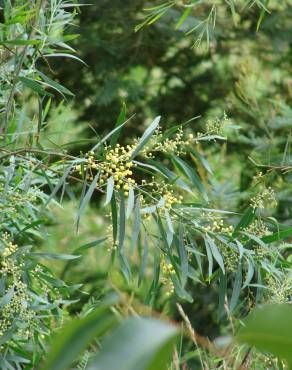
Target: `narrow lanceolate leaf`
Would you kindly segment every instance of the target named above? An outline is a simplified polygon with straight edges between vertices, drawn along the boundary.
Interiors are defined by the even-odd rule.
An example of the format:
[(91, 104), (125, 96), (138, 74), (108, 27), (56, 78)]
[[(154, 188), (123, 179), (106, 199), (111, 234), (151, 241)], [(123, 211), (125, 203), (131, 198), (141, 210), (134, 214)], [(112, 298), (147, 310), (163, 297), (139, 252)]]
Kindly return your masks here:
[(52, 198), (54, 198), (57, 193), (62, 186), (66, 180), (73, 166), (73, 163), (71, 163), (64, 171), (64, 172), (62, 176), (59, 180), (57, 184), (48, 198), (45, 204), (45, 207), (50, 202)]
[(114, 179), (112, 175), (107, 181), (106, 198), (105, 204), (103, 205), (105, 205), (109, 204), (112, 198), (113, 193), (114, 189)]
[(220, 318), (221, 318), (224, 312), (225, 296), (226, 296), (227, 286), (227, 275), (225, 274), (221, 271), (220, 273), (219, 292), (218, 312), (219, 319)]
[(118, 220), (117, 207), (115, 194), (113, 194), (111, 201), (111, 215), (112, 219), (113, 235), (113, 241), (115, 244), (117, 239), (117, 235), (118, 225), (117, 227)]
[(54, 338), (52, 341), (52, 347), (47, 356), (44, 366), (42, 366), (42, 370), (63, 370), (69, 368), (71, 364), (86, 347), (92, 339), (99, 337), (108, 331), (116, 323), (116, 319), (110, 310), (110, 306), (116, 301), (111, 301), (102, 304), (92, 313), (81, 319), (76, 319), (70, 322), (61, 330), (56, 333)]
[(183, 227), (181, 223), (179, 230), (179, 236), (178, 240), (179, 252), (180, 261), (181, 273), (181, 279), (182, 287), (184, 287), (187, 281), (188, 269), (188, 258), (184, 242), (184, 240)]
[(146, 130), (140, 139), (133, 153), (132, 154), (131, 159), (134, 159), (146, 144), (149, 140), (152, 135), (156, 129), (159, 123), (161, 117), (159, 116), (154, 119), (154, 120)]
[(86, 249), (92, 248), (96, 246), (101, 244), (107, 240), (107, 238), (106, 237), (96, 240), (93, 241), (85, 244), (77, 248), (74, 252), (74, 253), (83, 251), (84, 250), (88, 250)]
[(207, 241), (209, 245), (213, 256), (215, 260), (216, 260), (220, 267), (224, 275), (225, 273), (225, 271), (223, 259), (214, 241), (214, 240), (209, 237), (207, 237)]
[(144, 248), (142, 260), (140, 271), (139, 272), (138, 285), (139, 287), (141, 283), (144, 276), (145, 270), (146, 270), (148, 255), (148, 242), (147, 235), (145, 235), (144, 240)]
[(249, 226), (251, 224), (255, 217), (255, 210), (251, 207), (249, 207), (245, 212), (238, 223), (235, 228), (232, 236), (235, 237), (239, 234), (240, 230), (245, 228)]
[(206, 250), (208, 261), (208, 274), (209, 278), (211, 277), (213, 268), (213, 259), (212, 254), (208, 241), (204, 238)]
[(42, 258), (44, 259), (55, 260), (73, 260), (81, 257), (81, 255), (71, 255), (67, 254), (49, 253), (31, 252), (29, 255)]
[(181, 27), (191, 12), (192, 11), (192, 7), (187, 7), (189, 8), (186, 8), (176, 24), (175, 28), (178, 29)]
[(139, 199), (137, 199), (134, 212), (134, 222), (132, 234), (131, 247), (131, 253), (135, 252), (134, 251), (134, 249), (137, 243), (140, 231), (141, 222), (140, 205)]
[(125, 199), (123, 193), (120, 193), (120, 203), (119, 222), (119, 249), (122, 249), (124, 244), (125, 234), (125, 219), (126, 221), (125, 212)]
[(79, 209), (77, 213), (77, 225), (78, 225), (82, 214), (85, 208), (89, 202), (96, 187), (97, 182), (99, 178), (99, 173), (97, 173), (90, 185), (84, 197), (81, 202)]
[(174, 155), (172, 157), (175, 163), (179, 169), (191, 182), (200, 192), (202, 194), (205, 201), (208, 201), (208, 197), (205, 189), (200, 179), (195, 170), (180, 158)]
[(19, 77), (19, 79), (25, 86), (29, 88), (35, 92), (40, 95), (45, 95), (50, 96), (52, 97), (53, 95), (48, 92), (44, 89), (40, 83), (33, 79), (24, 77)]
[(173, 225), (171, 218), (167, 209), (165, 209), (165, 214), (167, 225), (167, 240), (169, 247), (172, 244), (174, 232)]
[(125, 122), (126, 118), (126, 114), (127, 110), (125, 103), (123, 103), (122, 108), (116, 123), (115, 127), (118, 128), (120, 127), (120, 129), (115, 132), (112, 136), (111, 138), (110, 145), (111, 147), (115, 146), (118, 140), (123, 126), (121, 125)]
[(135, 195), (134, 191), (132, 187), (129, 188), (129, 193), (128, 197), (127, 206), (126, 218), (128, 219), (130, 216), (134, 207), (135, 203)]
[(37, 45), (43, 42), (39, 39), (12, 39), (14, 40), (10, 40), (0, 41), (0, 45)]
[(241, 288), (242, 282), (242, 267), (239, 263), (235, 278), (232, 294), (230, 301), (230, 305), (229, 309), (231, 313), (235, 308), (239, 299), (240, 295)]
[(171, 171), (166, 167), (156, 161), (148, 159), (148, 162), (152, 164), (151, 165), (158, 168), (158, 170), (162, 172), (169, 180), (177, 185), (184, 190), (188, 191), (189, 193), (193, 194), (193, 193), (189, 186), (180, 178), (175, 173)]
[(94, 151), (97, 149), (113, 135), (118, 131), (121, 130), (122, 127), (128, 123), (133, 116), (132, 116), (120, 125), (117, 127), (116, 127), (101, 139), (91, 150)]
[(248, 344), (255, 347), (261, 351), (268, 352), (279, 358), (287, 360), (289, 364), (292, 364), (292, 335), (291, 337), (292, 329), (292, 307), (290, 303), (277, 304), (269, 304), (261, 308), (257, 308), (249, 315), (245, 321), (245, 325), (240, 329), (236, 337), (239, 342)]
[(248, 286), (252, 279), (254, 275), (255, 270), (254, 267), (253, 262), (249, 259), (247, 259), (248, 268), (245, 281), (244, 282), (242, 289), (246, 288)]
[(47, 58), (52, 57), (50, 58), (55, 57), (53, 58), (60, 57), (73, 59), (77, 61), (78, 61), (83, 64), (87, 66), (87, 64), (82, 60), (78, 57), (74, 55), (66, 53), (51, 53), (49, 54), (44, 54), (44, 58), (45, 57)]
[(64, 96), (65, 93), (65, 95), (74, 96), (74, 94), (69, 90), (65, 87), (55, 81), (54, 81), (41, 72), (39, 71), (38, 70), (38, 74), (46, 84), (52, 88), (57, 91), (62, 95)]
[(268, 244), (273, 242), (275, 241), (279, 241), (286, 238), (290, 237), (292, 234), (292, 228), (288, 228), (284, 230), (282, 230), (271, 235), (266, 236), (261, 238), (261, 239), (263, 242)]
[(172, 357), (173, 347), (178, 331), (175, 326), (154, 319), (142, 318), (132, 318), (123, 322), (102, 345), (102, 348), (96, 356), (92, 360), (88, 370), (158, 370), (166, 369), (168, 364)]

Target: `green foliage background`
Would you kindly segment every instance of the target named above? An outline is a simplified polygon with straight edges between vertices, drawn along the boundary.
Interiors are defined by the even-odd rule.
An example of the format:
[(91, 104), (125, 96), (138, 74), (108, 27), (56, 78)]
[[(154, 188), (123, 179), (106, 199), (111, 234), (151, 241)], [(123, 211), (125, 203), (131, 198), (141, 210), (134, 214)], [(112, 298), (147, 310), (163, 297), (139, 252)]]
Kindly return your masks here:
[[(4, 369), (102, 369), (117, 370), (123, 357), (130, 361), (123, 365), (125, 370), (152, 369), (231, 369), (236, 368), (281, 369), (288, 357), (278, 358), (261, 351), (271, 348), (258, 344), (259, 350), (229, 339), (242, 327), (242, 319), (256, 306), (269, 302), (283, 303), (291, 301), (292, 159), (291, 155), (292, 99), (292, 1), (159, 1), (101, 0), (90, 5), (59, 0), (25, 2), (4, 0), (0, 2), (0, 84), (1, 144), (0, 148), (1, 216), (1, 274), (0, 278), (1, 346), (0, 367)], [(122, 181), (123, 193), (109, 174), (105, 180), (97, 172), (116, 162), (109, 154), (117, 138), (120, 146), (134, 145), (130, 160), (139, 160), (133, 168), (135, 183), (132, 194)], [(152, 319), (136, 320), (127, 316), (155, 316), (176, 324), (168, 325)], [(128, 119), (122, 129), (110, 134), (105, 147), (103, 138)], [(167, 208), (168, 189), (175, 198)], [(57, 341), (59, 330), (65, 323), (64, 336)], [(157, 349), (151, 343), (151, 331), (157, 339)], [(89, 167), (91, 154), (98, 167)], [(114, 292), (117, 297), (107, 303), (107, 297)], [(185, 131), (175, 140), (180, 125)], [(138, 333), (146, 333), (144, 346)], [(153, 130), (158, 120), (157, 115), (161, 131)], [(133, 348), (125, 344), (131, 337)], [(277, 356), (283, 352), (270, 350)], [(87, 172), (97, 168), (90, 177)]]

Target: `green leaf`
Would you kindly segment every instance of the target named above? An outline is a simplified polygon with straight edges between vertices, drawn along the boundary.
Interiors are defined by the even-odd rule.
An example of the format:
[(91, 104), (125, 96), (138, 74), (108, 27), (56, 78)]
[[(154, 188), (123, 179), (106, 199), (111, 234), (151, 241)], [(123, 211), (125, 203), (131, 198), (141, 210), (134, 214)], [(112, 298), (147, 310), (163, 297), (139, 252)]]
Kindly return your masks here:
[(43, 42), (42, 40), (26, 39), (12, 39), (14, 40), (10, 40), (0, 41), (0, 45), (37, 45), (42, 43)]
[(41, 72), (39, 71), (38, 70), (38, 75), (41, 77), (44, 82), (52, 88), (58, 91), (61, 95), (65, 94), (67, 95), (74, 96), (74, 94), (69, 90), (65, 87), (55, 81), (54, 81)]
[(72, 260), (80, 258), (82, 256), (78, 255), (61, 254), (55, 253), (49, 253), (31, 252), (33, 253), (29, 253), (29, 255), (42, 258), (44, 259), (55, 260)]
[(141, 283), (144, 276), (144, 275), (146, 269), (148, 256), (148, 242), (147, 235), (145, 235), (144, 240), (144, 249), (143, 254), (141, 267), (139, 272), (138, 285), (139, 287)]
[(19, 77), (19, 80), (27, 87), (31, 89), (35, 92), (41, 95), (45, 95), (50, 96), (52, 97), (53, 95), (49, 93), (44, 89), (40, 83), (33, 79), (28, 78), (24, 77)]
[(230, 306), (229, 308), (231, 313), (234, 310), (238, 301), (240, 294), (242, 282), (242, 267), (239, 263), (235, 278), (232, 294), (230, 301)]
[[(97, 182), (99, 178), (99, 172), (98, 172), (91, 183), (86, 194), (85, 195), (82, 200), (79, 208), (77, 214), (77, 227), (79, 224), (79, 222), (82, 214), (85, 208), (89, 202), (94, 191), (96, 187)], [(84, 181), (86, 181), (85, 179)]]
[(226, 296), (227, 288), (227, 275), (220, 271), (220, 275), (219, 290), (219, 296), (218, 309), (218, 313), (219, 319), (221, 318), (224, 312), (225, 296)]
[(131, 252), (133, 253), (139, 236), (141, 224), (140, 204), (140, 203), (139, 199), (137, 199), (134, 212), (134, 224), (132, 233), (131, 248)]
[(276, 356), (287, 360), (291, 365), (292, 361), (292, 335), (291, 337), (292, 329), (292, 305), (288, 304), (269, 304), (261, 308), (255, 309), (248, 317), (245, 321), (245, 326), (239, 330), (239, 332), (236, 337), (239, 342), (246, 343), (255, 347), (262, 351), (269, 352)]
[(103, 144), (105, 142), (113, 135), (118, 131), (120, 131), (122, 127), (128, 123), (132, 117), (131, 117), (128, 119), (117, 127), (116, 127), (101, 139), (91, 150), (92, 151), (94, 151), (99, 148), (99, 146)]
[(123, 127), (122, 125), (126, 119), (126, 115), (127, 109), (125, 103), (123, 103), (122, 108), (117, 120), (115, 127), (117, 128), (121, 126), (120, 130), (118, 130), (113, 134), (111, 138), (110, 145), (111, 147), (115, 146), (119, 138), (121, 131), (122, 127)]
[(208, 201), (208, 197), (205, 189), (199, 177), (193, 168), (190, 166), (180, 158), (174, 155), (172, 157), (175, 163), (183, 174), (184, 174), (201, 193), (202, 194), (205, 201)]
[(188, 258), (184, 242), (184, 235), (183, 228), (182, 224), (180, 224), (179, 231), (179, 237), (177, 241), (178, 241), (179, 253), (180, 262), (181, 272), (181, 282), (183, 287), (184, 287), (187, 281), (188, 269)]
[(146, 130), (140, 139), (133, 153), (132, 154), (131, 159), (134, 159), (149, 140), (153, 133), (156, 129), (159, 123), (161, 117), (159, 116), (158, 115)]
[(207, 255), (208, 263), (208, 274), (209, 278), (211, 277), (213, 269), (213, 259), (211, 249), (210, 249), (208, 241), (204, 238)]
[(193, 193), (189, 186), (173, 172), (160, 163), (156, 161), (148, 159), (148, 162), (152, 164), (151, 165), (155, 167), (160, 171), (171, 181), (177, 185), (184, 190), (192, 194), (194, 194)]
[(246, 288), (248, 286), (252, 279), (254, 275), (255, 270), (254, 267), (253, 262), (249, 259), (247, 260), (248, 266), (248, 268), (245, 281), (244, 282), (242, 289)]
[(47, 206), (51, 200), (53, 198), (54, 198), (57, 193), (64, 183), (65, 183), (66, 179), (70, 172), (73, 166), (73, 163), (71, 163), (64, 171), (64, 172), (62, 176), (48, 198), (44, 206)]
[(111, 201), (114, 189), (114, 179), (112, 175), (107, 181), (107, 185), (106, 196), (105, 204), (104, 204), (105, 206), (111, 202), (109, 201)]
[(77, 252), (85, 250), (96, 246), (102, 243), (106, 240), (107, 240), (106, 236), (105, 238), (99, 239), (85, 244), (77, 248), (74, 252)]
[(129, 190), (129, 192), (127, 204), (126, 218), (128, 219), (130, 216), (134, 207), (135, 203), (135, 194), (133, 189), (130, 185)]
[(292, 228), (287, 228), (287, 229), (279, 231), (271, 235), (266, 236), (261, 238), (261, 239), (263, 242), (268, 244), (273, 242), (275, 241), (279, 241), (283, 239), (287, 238), (292, 235)]
[(87, 64), (79, 58), (76, 56), (71, 54), (65, 53), (52, 53), (50, 54), (44, 54), (44, 57), (57, 57), (70, 58), (80, 62), (85, 65), (87, 66)]
[(224, 275), (225, 273), (225, 271), (223, 259), (215, 243), (211, 238), (207, 236), (206, 238), (210, 247), (212, 254), (215, 260), (216, 260), (220, 267)]
[(240, 230), (247, 227), (251, 224), (255, 217), (255, 210), (251, 207), (249, 207), (244, 213), (240, 220), (236, 226), (232, 235), (234, 237), (235, 237), (239, 234)]
[(120, 203), (119, 222), (119, 249), (122, 249), (124, 244), (125, 236), (126, 219), (125, 214), (125, 199), (123, 194), (121, 191), (120, 196)]
[(176, 24), (175, 29), (179, 29), (183, 24), (191, 12), (192, 8), (193, 7), (189, 7), (187, 8), (186, 8)]
[(117, 237), (117, 228), (118, 230), (117, 224), (118, 220), (117, 209), (116, 198), (114, 193), (111, 200), (111, 214), (112, 218), (113, 234), (113, 242), (116, 243)]
[(47, 356), (46, 355), (46, 360), (42, 370), (62, 370), (67, 369), (70, 365), (86, 347), (90, 341), (97, 337), (101, 336), (116, 324), (116, 320), (110, 309), (111, 305), (116, 301), (112, 299), (107, 302), (102, 303), (94, 312), (81, 319), (76, 319), (71, 321), (61, 330), (56, 333), (52, 341), (52, 347)]
[(168, 365), (171, 360), (174, 342), (178, 333), (176, 327), (154, 319), (140, 318), (132, 318), (127, 320), (118, 328), (111, 335), (104, 343), (101, 350), (92, 361), (88, 369), (89, 370), (163, 370), (168, 368)]

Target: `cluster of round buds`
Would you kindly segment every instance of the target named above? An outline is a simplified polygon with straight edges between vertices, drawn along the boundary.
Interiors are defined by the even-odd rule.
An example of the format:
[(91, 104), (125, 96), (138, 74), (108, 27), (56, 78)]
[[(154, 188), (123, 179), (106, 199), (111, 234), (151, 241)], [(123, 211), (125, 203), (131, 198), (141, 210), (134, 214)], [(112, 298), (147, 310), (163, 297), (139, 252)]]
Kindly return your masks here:
[(232, 234), (233, 230), (233, 226), (232, 225), (226, 226), (224, 226), (224, 222), (221, 218), (221, 220), (214, 220), (211, 225), (210, 225), (203, 227), (203, 230), (207, 232), (214, 232), (223, 233)]
[(183, 154), (185, 153), (183, 149), (188, 142), (185, 140), (184, 135), (182, 128), (179, 128), (175, 135), (173, 137), (169, 138), (163, 138), (163, 134), (159, 131), (156, 135), (157, 140), (158, 142), (154, 145), (153, 146), (152, 151), (159, 151), (163, 153), (168, 153), (170, 152), (178, 154)]
[(271, 235), (271, 232), (262, 220), (254, 220), (245, 230), (248, 232), (257, 236), (260, 237)]
[(167, 263), (163, 258), (160, 265), (164, 276), (161, 279), (162, 284), (165, 285), (166, 289), (166, 295), (169, 296), (174, 293), (174, 286), (171, 276), (175, 274), (175, 271), (171, 263)]
[(263, 209), (268, 205), (274, 205), (277, 203), (274, 190), (270, 187), (266, 188), (260, 193), (251, 199), (250, 203), (252, 208), (257, 209), (255, 208)]
[(183, 199), (183, 196), (178, 196), (178, 197), (173, 194), (173, 190), (169, 190), (171, 191), (167, 191), (163, 196), (164, 200), (164, 204), (165, 208), (169, 209), (171, 208), (173, 204), (181, 204)]
[(168, 275), (174, 275), (175, 273), (175, 271), (171, 263), (167, 263), (164, 259), (161, 262), (161, 267), (163, 274)]
[[(84, 169), (89, 172), (87, 174), (88, 180), (93, 180), (93, 174), (92, 170), (96, 169), (98, 168), (98, 164), (94, 156), (94, 152), (91, 151), (87, 153), (86, 156), (84, 164)], [(82, 172), (82, 166), (79, 164), (77, 164), (74, 168), (74, 170), (78, 172), (81, 176)]]
[(239, 260), (239, 255), (238, 251), (234, 248), (232, 248), (224, 244), (219, 242), (219, 246), (220, 252), (224, 261), (224, 265), (226, 270), (231, 272), (235, 272), (238, 266)]
[[(220, 118), (216, 118), (213, 120), (207, 120), (205, 128), (205, 132), (198, 132), (195, 137), (193, 134), (190, 134), (188, 140), (189, 142), (193, 141), (196, 143), (198, 143), (200, 139), (206, 136), (216, 135), (221, 136), (224, 134), (224, 129), (225, 127), (230, 121), (225, 112), (224, 111), (223, 118), (219, 119)], [(216, 141), (215, 139), (212, 140)]]
[(16, 252), (17, 248), (17, 245), (12, 243), (13, 242), (8, 242), (4, 249), (3, 254), (2, 252), (3, 258), (5, 258), (11, 255)]
[(128, 197), (130, 187), (136, 185), (136, 183), (132, 176), (133, 175), (132, 168), (136, 166), (130, 159), (132, 154), (135, 147), (134, 145), (120, 146), (118, 143), (115, 148), (108, 150), (104, 162), (100, 163), (101, 173), (99, 181), (100, 186), (104, 185), (109, 178), (113, 176), (114, 182), (114, 186), (116, 190), (124, 189), (124, 195)]
[(289, 302), (290, 298), (292, 294), (292, 276), (290, 275), (283, 277), (280, 279), (270, 275), (268, 279), (267, 280), (267, 286), (269, 286), (270, 294), (271, 295), (269, 298), (278, 303), (282, 303)]
[(166, 296), (169, 296), (173, 294), (175, 289), (174, 290), (174, 285), (172, 281), (169, 277), (162, 277), (161, 280), (162, 284), (166, 286)]

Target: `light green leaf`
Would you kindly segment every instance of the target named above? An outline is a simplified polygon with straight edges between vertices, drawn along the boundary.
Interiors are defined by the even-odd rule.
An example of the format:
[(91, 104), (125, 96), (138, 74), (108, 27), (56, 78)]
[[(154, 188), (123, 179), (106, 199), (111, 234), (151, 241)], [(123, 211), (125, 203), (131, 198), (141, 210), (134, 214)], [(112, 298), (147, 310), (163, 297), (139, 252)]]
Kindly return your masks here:
[(132, 154), (131, 159), (134, 159), (149, 140), (153, 133), (156, 129), (159, 123), (161, 117), (159, 116), (158, 115), (146, 130), (140, 139), (133, 153)]
[(292, 308), (291, 304), (269, 304), (263, 307), (255, 309), (248, 317), (245, 321), (245, 326), (241, 329), (236, 337), (239, 342), (246, 343), (255, 347), (262, 351), (269, 352), (276, 356), (287, 360), (291, 365), (292, 361), (292, 335), (291, 337), (292, 329)]
[(104, 206), (105, 204), (105, 206), (111, 202), (109, 201), (111, 201), (114, 189), (114, 179), (112, 175), (107, 181), (106, 199)]
[(118, 328), (114, 331), (110, 337), (106, 340), (97, 356), (93, 359), (88, 370), (162, 370), (166, 369), (171, 359), (174, 342), (178, 333), (176, 327), (154, 319), (140, 318), (133, 318), (127, 320)]
[(42, 370), (62, 370), (67, 369), (70, 365), (86, 347), (91, 340), (102, 335), (110, 329), (117, 322), (109, 307), (116, 301), (112, 299), (107, 302), (102, 303), (94, 312), (81, 319), (76, 319), (70, 322), (63, 328), (56, 333), (52, 341), (52, 347), (47, 356), (46, 355), (46, 360)]

